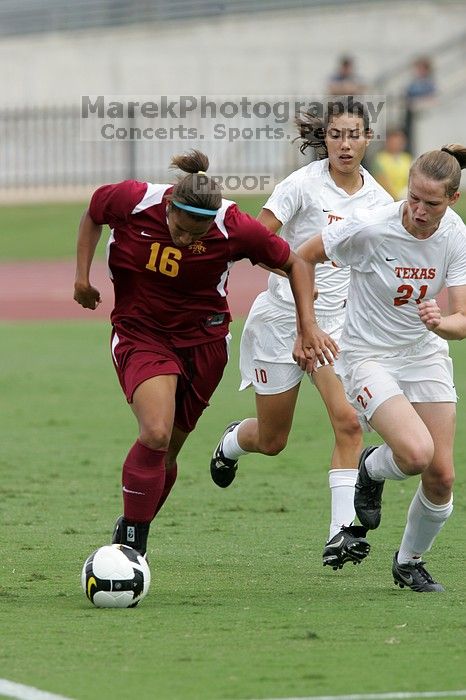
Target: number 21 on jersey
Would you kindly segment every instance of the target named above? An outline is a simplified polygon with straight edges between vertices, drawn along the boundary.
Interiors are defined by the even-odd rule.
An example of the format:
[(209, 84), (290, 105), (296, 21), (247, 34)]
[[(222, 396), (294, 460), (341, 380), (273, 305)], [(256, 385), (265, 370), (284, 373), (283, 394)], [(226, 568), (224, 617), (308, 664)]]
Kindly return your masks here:
[[(394, 298), (394, 306), (400, 306), (408, 303), (409, 300), (412, 296), (414, 291), (414, 287), (408, 284), (404, 284), (399, 286), (397, 290), (401, 295)], [(414, 301), (418, 304), (423, 300), (426, 295), (428, 289), (428, 285), (421, 285), (419, 291), (419, 295)]]

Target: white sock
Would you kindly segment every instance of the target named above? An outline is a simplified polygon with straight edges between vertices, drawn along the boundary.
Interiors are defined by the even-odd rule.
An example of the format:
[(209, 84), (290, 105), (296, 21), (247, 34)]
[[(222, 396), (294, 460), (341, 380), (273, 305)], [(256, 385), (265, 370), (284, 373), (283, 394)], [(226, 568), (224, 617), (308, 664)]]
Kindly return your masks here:
[(331, 468), (329, 472), (329, 485), (331, 492), (331, 519), (329, 535), (329, 540), (340, 530), (342, 526), (349, 526), (353, 522), (355, 517), (354, 502), (354, 488), (356, 481), (358, 469)]
[(224, 456), (229, 459), (236, 460), (243, 455), (248, 454), (248, 452), (244, 450), (239, 446), (237, 436), (238, 430), (241, 424), (240, 422), (233, 430), (228, 433), (223, 440), (222, 449)]
[(400, 564), (418, 561), (422, 554), (430, 549), (436, 537), (453, 511), (453, 498), (448, 503), (439, 505), (431, 503), (426, 497), (420, 483), (409, 508), (407, 522), (398, 554), (398, 561)]
[(367, 457), (365, 461), (365, 465), (368, 473), (371, 478), (376, 481), (382, 481), (386, 479), (397, 480), (403, 480), (408, 478), (408, 475), (402, 472), (396, 464), (393, 457), (393, 453), (390, 447), (386, 444), (382, 444)]

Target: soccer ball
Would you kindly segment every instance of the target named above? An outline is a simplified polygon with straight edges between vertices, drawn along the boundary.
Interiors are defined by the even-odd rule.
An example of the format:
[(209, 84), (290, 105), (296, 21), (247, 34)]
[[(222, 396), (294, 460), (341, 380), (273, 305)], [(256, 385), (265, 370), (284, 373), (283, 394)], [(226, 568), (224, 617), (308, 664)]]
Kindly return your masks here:
[(128, 546), (119, 544), (113, 544), (100, 547), (89, 556), (84, 563), (81, 575), (81, 585), (87, 597), (96, 607), (107, 608), (124, 608), (133, 607), (145, 597), (149, 588), (151, 577), (149, 566), (143, 556), (134, 549)]

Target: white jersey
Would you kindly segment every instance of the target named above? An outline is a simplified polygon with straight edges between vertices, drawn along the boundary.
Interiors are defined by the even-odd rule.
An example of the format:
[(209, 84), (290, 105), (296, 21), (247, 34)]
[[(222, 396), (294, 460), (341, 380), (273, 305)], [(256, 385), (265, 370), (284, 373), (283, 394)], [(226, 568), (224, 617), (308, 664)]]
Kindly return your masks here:
[[(370, 208), (383, 205), (394, 201), (389, 195), (364, 168), (360, 168), (364, 183), (360, 190), (350, 195), (336, 185), (329, 173), (329, 160), (325, 159), (313, 162), (293, 172), (284, 180), (276, 186), (271, 196), (264, 205), (283, 224), (280, 234), (290, 245), (291, 249), (295, 250), (313, 235), (321, 232), (328, 224), (350, 216), (356, 207)], [(316, 267), (316, 285), (320, 293), (315, 306), (318, 314), (330, 314), (341, 313), (346, 304), (349, 282), (349, 269), (338, 268), (330, 261)], [(268, 284), (268, 291), (274, 301), (294, 309), (294, 301), (288, 279), (271, 273)]]
[(420, 320), (417, 311), (417, 302), (435, 298), (444, 287), (466, 285), (466, 226), (458, 215), (448, 207), (436, 232), (427, 239), (417, 239), (403, 227), (402, 217), (404, 202), (397, 202), (374, 210), (356, 210), (352, 218), (326, 227), (322, 234), (326, 255), (340, 265), (351, 266), (351, 271), (345, 322), (340, 343), (341, 349), (365, 357), (386, 357), (399, 354), (408, 346), (429, 341), (433, 335)]

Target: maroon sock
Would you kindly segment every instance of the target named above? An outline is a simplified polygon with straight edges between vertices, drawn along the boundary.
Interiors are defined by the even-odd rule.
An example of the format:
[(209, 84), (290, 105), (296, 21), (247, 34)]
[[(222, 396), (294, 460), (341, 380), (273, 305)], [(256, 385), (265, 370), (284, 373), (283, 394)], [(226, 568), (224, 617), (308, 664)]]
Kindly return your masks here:
[(155, 518), (161, 508), (165, 502), (177, 478), (177, 464), (175, 463), (173, 467), (169, 469), (166, 469), (165, 476), (165, 480), (164, 489), (162, 494), (156, 507), (155, 512), (153, 517)]
[(127, 521), (136, 523), (141, 522), (150, 522), (164, 491), (165, 479), (165, 464), (166, 451), (160, 450), (153, 450), (147, 447), (137, 440), (130, 450), (123, 465), (122, 484), (124, 507), (124, 516)]

